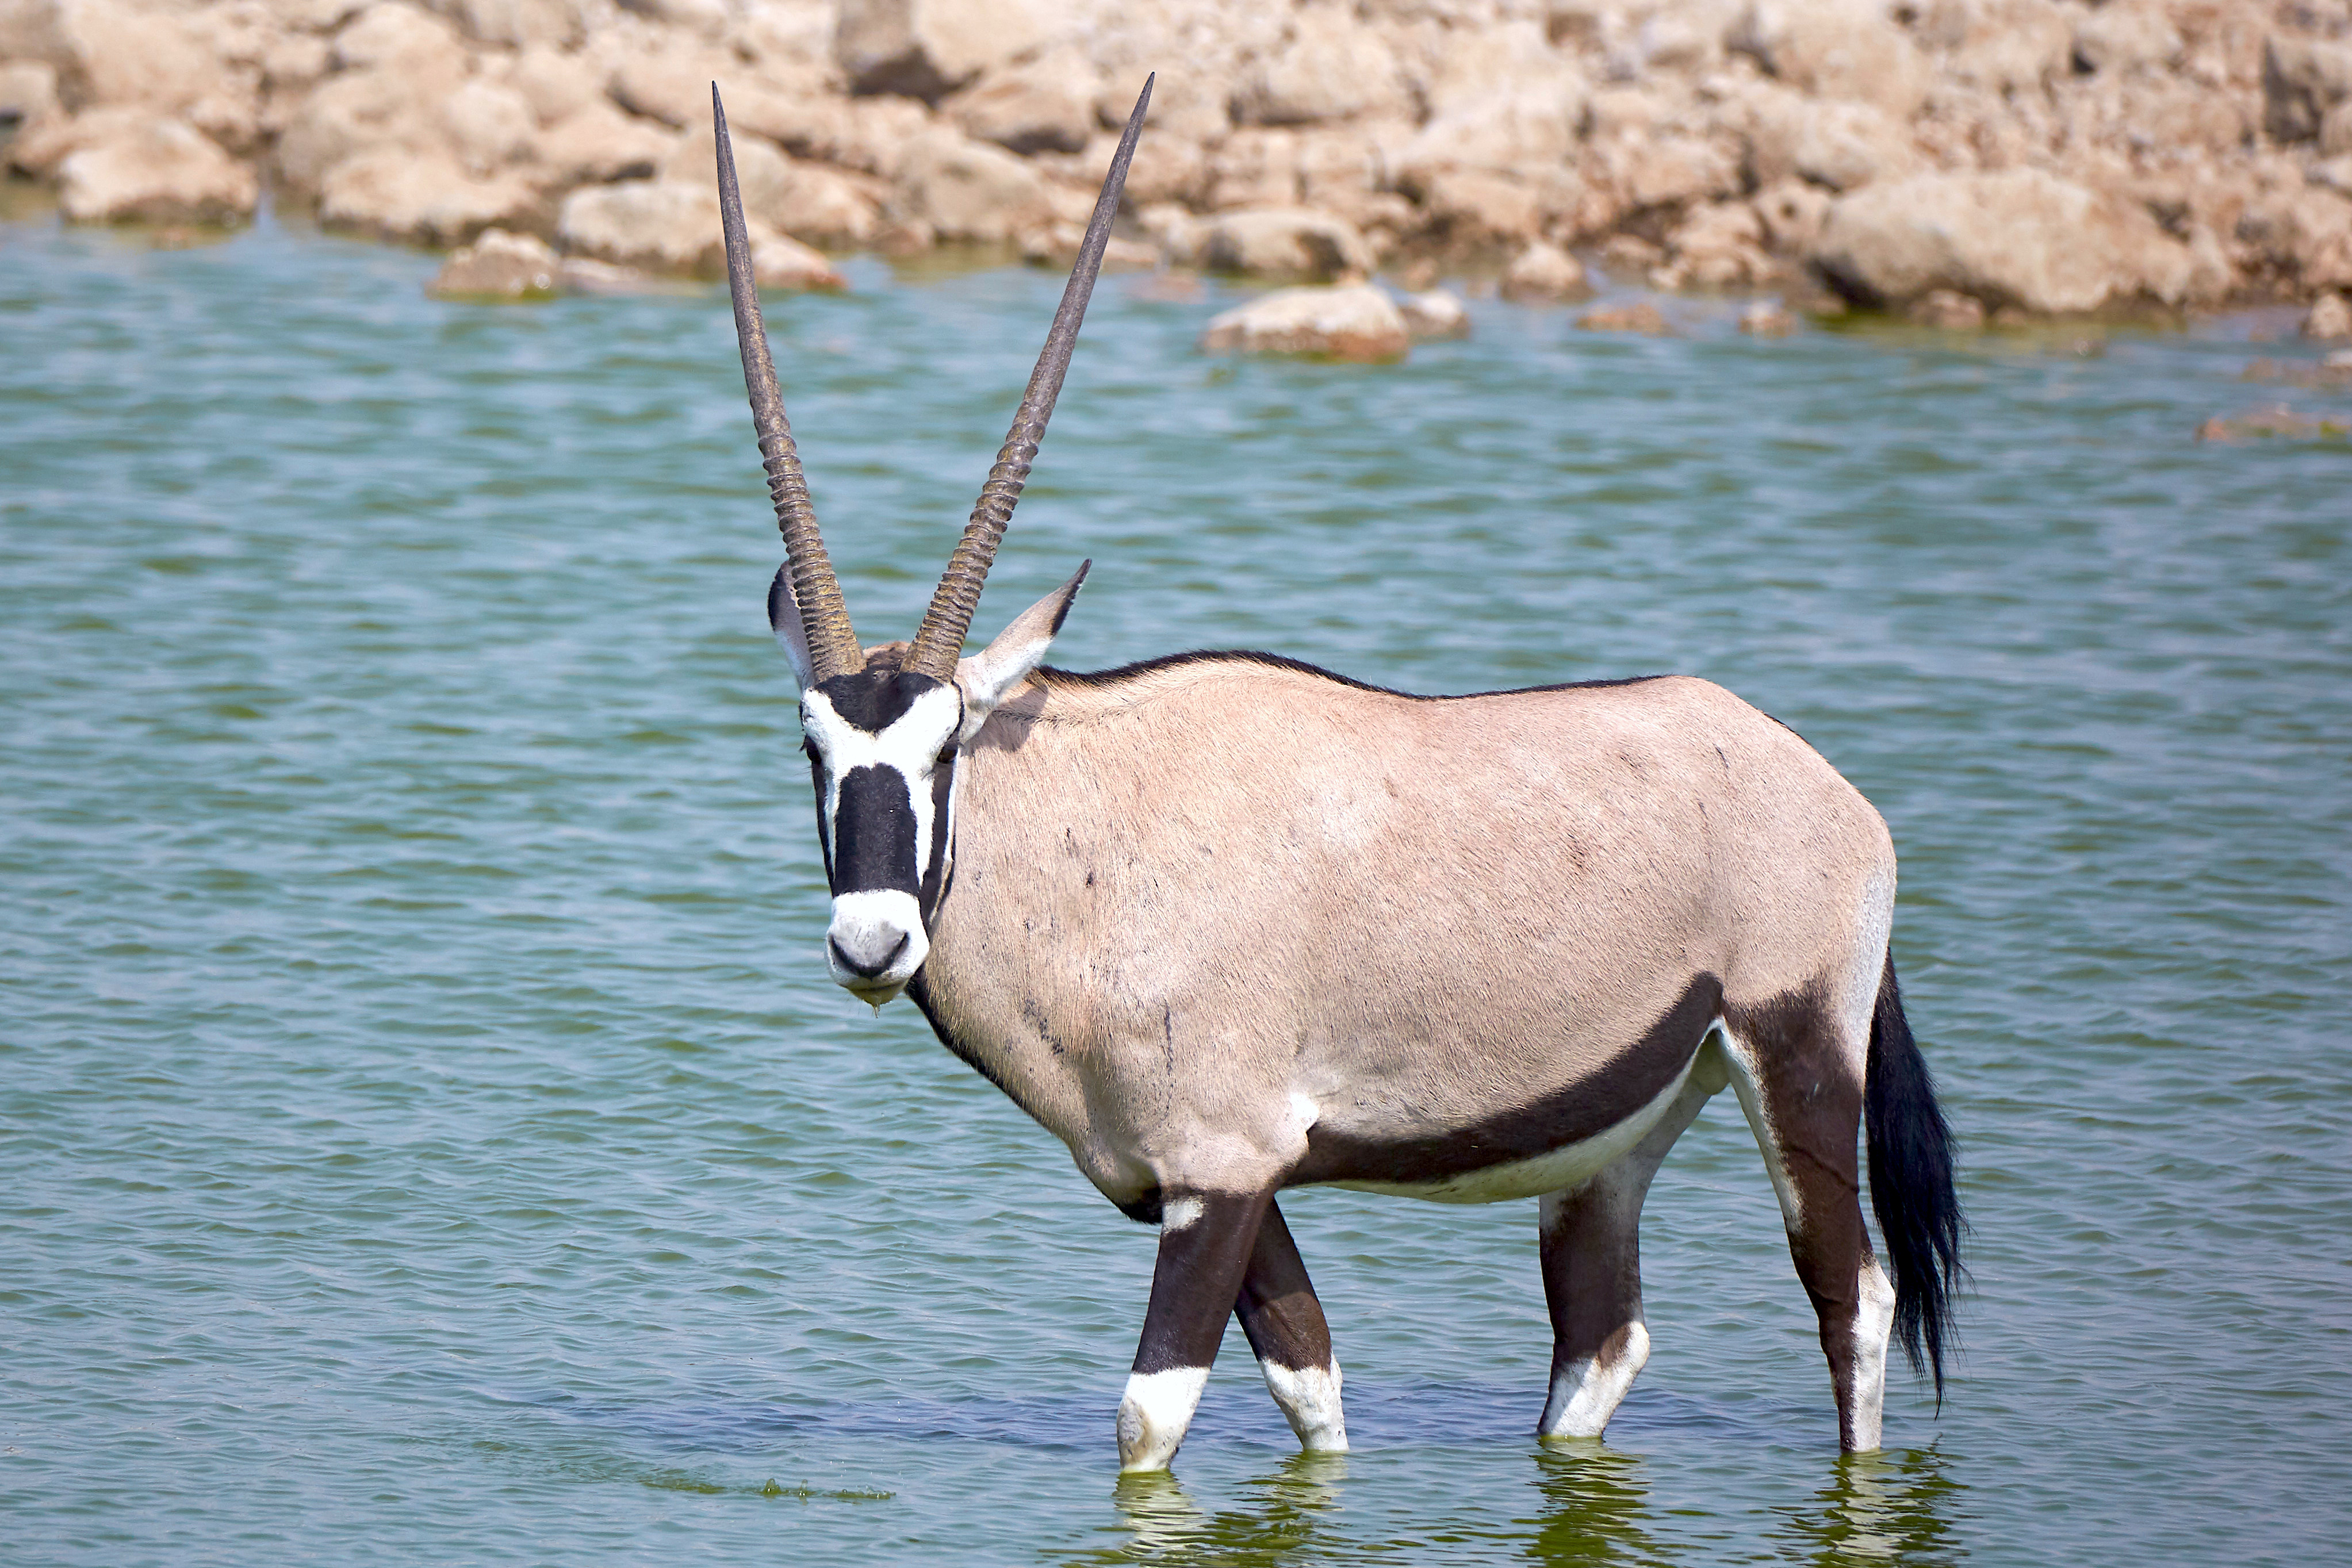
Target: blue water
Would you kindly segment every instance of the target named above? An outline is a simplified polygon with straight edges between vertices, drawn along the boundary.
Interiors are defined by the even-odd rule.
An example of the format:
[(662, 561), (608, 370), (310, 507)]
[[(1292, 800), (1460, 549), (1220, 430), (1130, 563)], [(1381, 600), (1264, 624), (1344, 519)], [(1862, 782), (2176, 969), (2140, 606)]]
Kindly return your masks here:
[[(1813, 1327), (1750, 1136), (1726, 1098), (1683, 1141), (1651, 1197), (1643, 1251), (1654, 1358), (1602, 1446), (1547, 1452), (1531, 1440), (1550, 1353), (1527, 1203), (1463, 1210), (1328, 1191), (1285, 1199), (1347, 1366), (1352, 1456), (1302, 1461), (1234, 1335), (1172, 1480), (1118, 1483), (1110, 1422), (1147, 1295), (1153, 1239), (1096, 1197), (1058, 1147), (896, 1005), (876, 1018), (824, 978), (824, 903), (788, 674), (761, 614), (776, 555), (722, 295), (478, 308), (426, 300), (432, 260), (268, 225), (209, 249), (163, 250), (31, 217), (0, 237), (0, 1556), (12, 1563), (2296, 1563), (2328, 1560), (2352, 1530), (2352, 1077), (2338, 1022), (2352, 950), (2352, 446), (2191, 442), (2201, 419), (2270, 400), (2239, 382), (2259, 318), (2169, 334), (1962, 339), (1861, 329), (1743, 340), (1728, 302), (1666, 301), (1684, 335), (1653, 341), (1578, 332), (1567, 313), (1475, 300), (1475, 337), (1381, 369), (1204, 360), (1191, 342), (1229, 290), (1169, 304), (1108, 279), (979, 621), (984, 635), (1090, 555), (1097, 566), (1055, 655), (1080, 669), (1196, 646), (1256, 645), (1417, 691), (1682, 670), (1717, 678), (1801, 730), (1883, 809), (1904, 859), (1896, 946), (1911, 1010), (1959, 1133), (1974, 1236), (1963, 1360), (1944, 1406), (1898, 1375), (1882, 1455), (1842, 1460)], [(1018, 396), (1059, 279), (1007, 267), (899, 277), (861, 260), (849, 295), (771, 302), (788, 399), (854, 613), (869, 640), (910, 630)]]

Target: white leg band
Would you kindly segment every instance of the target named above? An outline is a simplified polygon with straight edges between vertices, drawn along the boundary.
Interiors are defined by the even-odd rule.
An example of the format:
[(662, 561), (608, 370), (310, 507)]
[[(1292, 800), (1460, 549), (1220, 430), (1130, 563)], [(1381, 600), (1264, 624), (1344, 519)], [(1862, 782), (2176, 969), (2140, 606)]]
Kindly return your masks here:
[(1538, 1430), (1542, 1437), (1598, 1437), (1647, 1361), (1651, 1343), (1645, 1327), (1638, 1322), (1626, 1325), (1622, 1353), (1606, 1359), (1588, 1359), (1572, 1363), (1556, 1375)]
[(1341, 1399), (1341, 1374), (1335, 1360), (1326, 1366), (1296, 1370), (1267, 1360), (1259, 1364), (1270, 1392), (1298, 1438), (1304, 1451), (1311, 1453), (1344, 1453), (1348, 1448)]
[(1122, 1472), (1161, 1470), (1168, 1467), (1182, 1440), (1203, 1390), (1209, 1369), (1204, 1367), (1173, 1369), (1151, 1374), (1131, 1373), (1118, 1413), (1117, 1427)]
[(1857, 1307), (1853, 1327), (1853, 1353), (1850, 1410), (1846, 1414), (1853, 1451), (1871, 1451), (1881, 1448), (1886, 1360), (1895, 1299), (1895, 1289), (1876, 1262), (1873, 1260), (1864, 1263), (1858, 1279)]

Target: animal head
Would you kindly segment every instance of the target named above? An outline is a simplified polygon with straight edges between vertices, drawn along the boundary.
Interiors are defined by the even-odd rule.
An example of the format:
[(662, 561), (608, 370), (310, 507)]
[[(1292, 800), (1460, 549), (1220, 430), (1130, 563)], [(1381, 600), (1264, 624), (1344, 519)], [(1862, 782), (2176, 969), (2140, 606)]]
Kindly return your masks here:
[(821, 840), (833, 901), (825, 953), (834, 980), (877, 1007), (902, 991), (929, 955), (929, 926), (952, 879), (955, 779), (959, 756), (999, 704), (1037, 667), (1091, 564), (1016, 619), (980, 654), (961, 655), (988, 570), (1024, 486), (1059, 392), (1106, 246), (1152, 89), (1148, 78), (1115, 154), (1060, 305), (1011, 429), (913, 641), (866, 648), (856, 639), (819, 532), (777, 382), (759, 305), (723, 108), (713, 87), (719, 188), (735, 318), (753, 421), (787, 557), (769, 590), (769, 619), (800, 683), (803, 748), (812, 765)]

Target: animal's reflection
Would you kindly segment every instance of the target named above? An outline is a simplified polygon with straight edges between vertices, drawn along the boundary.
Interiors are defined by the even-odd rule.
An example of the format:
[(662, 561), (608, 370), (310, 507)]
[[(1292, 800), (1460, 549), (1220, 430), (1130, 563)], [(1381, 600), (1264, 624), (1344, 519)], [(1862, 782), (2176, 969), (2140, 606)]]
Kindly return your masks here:
[(1318, 1516), (1337, 1502), (1349, 1464), (1344, 1455), (1294, 1455), (1273, 1472), (1250, 1485), (1250, 1495), (1235, 1505), (1207, 1511), (1165, 1472), (1121, 1476), (1113, 1497), (1129, 1534), (1125, 1546), (1085, 1560), (1109, 1563), (1269, 1564), (1331, 1560), (1363, 1561), (1383, 1555), (1378, 1544), (1318, 1538)]
[(1835, 1463), (1827, 1483), (1816, 1492), (1810, 1508), (1791, 1511), (1782, 1533), (1810, 1546), (1810, 1561), (1822, 1568), (1876, 1563), (1929, 1564), (1956, 1563), (1964, 1555), (1954, 1525), (1960, 1484), (1948, 1478), (1942, 1458), (1931, 1448), (1844, 1455)]
[(1643, 1458), (1591, 1438), (1546, 1444), (1536, 1452), (1537, 1483), (1544, 1506), (1527, 1552), (1531, 1560), (1547, 1563), (1644, 1563), (1663, 1561), (1664, 1555), (1650, 1537), (1643, 1522), (1649, 1511)]

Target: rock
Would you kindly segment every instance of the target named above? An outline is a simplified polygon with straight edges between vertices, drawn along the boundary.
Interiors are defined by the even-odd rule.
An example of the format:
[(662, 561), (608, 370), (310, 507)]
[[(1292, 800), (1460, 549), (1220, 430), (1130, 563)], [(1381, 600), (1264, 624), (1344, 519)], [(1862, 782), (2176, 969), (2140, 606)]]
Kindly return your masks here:
[(1759, 186), (1771, 185), (1796, 177), (1840, 193), (1915, 172), (1921, 162), (1906, 130), (1876, 107), (1860, 102), (1814, 100), (1779, 91), (1758, 95), (1748, 133), (1748, 167), (1750, 178)]
[(2248, 204), (2235, 225), (2235, 236), (2263, 269), (2292, 280), (2296, 292), (2352, 288), (2352, 203), (2333, 190), (2311, 186), (2268, 191)]
[(972, 141), (944, 126), (919, 137), (904, 153), (897, 181), (896, 215), (925, 225), (940, 239), (1000, 245), (1059, 217), (1040, 173), (1028, 162), (992, 144)]
[(2143, 206), (2108, 193), (2097, 193), (2035, 169), (1994, 173), (1922, 175), (1842, 197), (1832, 207), (1807, 259), (1834, 290), (1857, 305), (1900, 308), (1937, 288), (1972, 296), (1991, 307), (2010, 306), (2032, 314), (2084, 313), (2143, 297), (2171, 305), (2185, 297), (2194, 267), (2188, 248), (2162, 232)]
[(1220, 214), (1209, 220), (1199, 240), (1199, 264), (1213, 270), (1265, 277), (1302, 277), (1325, 280), (1368, 275), (1375, 261), (1360, 233), (1335, 214), (1300, 207), (1264, 207)]
[(335, 65), (346, 70), (392, 67), (462, 76), (467, 67), (465, 48), (456, 30), (443, 18), (397, 0), (378, 0), (335, 34), (332, 47)]
[(772, 232), (751, 234), (751, 262), (755, 284), (762, 289), (839, 291), (846, 287), (846, 280), (821, 254), (786, 235)]
[(2078, 14), (2074, 20), (2071, 57), (2074, 68), (2084, 73), (2118, 73), (2169, 67), (2182, 53), (2182, 37), (2156, 0), (2112, 0), (2105, 5)]
[(442, 0), (443, 7), (469, 37), (486, 43), (514, 47), (535, 46), (570, 46), (579, 41), (585, 30), (584, 6), (577, 0)]
[(1927, 95), (1930, 77), (1926, 61), (1891, 17), (1884, 0), (1754, 0), (1725, 33), (1727, 48), (1751, 56), (1769, 72), (1792, 87), (1823, 99), (1847, 99), (1868, 102), (1901, 119), (1917, 110)]
[(1934, 289), (1912, 302), (1906, 313), (1908, 319), (1918, 325), (1950, 330), (1974, 330), (1983, 327), (1988, 317), (1983, 302), (1973, 296), (1945, 289)]
[(650, 177), (673, 150), (677, 138), (655, 123), (623, 113), (609, 101), (599, 98), (555, 121), (535, 137), (535, 156), (550, 184), (560, 187)]
[(558, 292), (562, 263), (554, 251), (537, 237), (492, 228), (485, 230), (474, 243), (453, 253), (426, 288), (427, 295), (441, 298), (496, 300), (544, 299)]
[(2074, 30), (2071, 14), (2050, 0), (1976, 0), (1965, 9), (1949, 68), (1955, 79), (2004, 94), (2042, 91), (2047, 83), (2071, 71)]
[[(1066, 272), (1075, 262), (1082, 246), (1086, 225), (1074, 220), (1063, 220), (1022, 235), (1020, 243), (1024, 261), (1029, 265)], [(1160, 252), (1151, 245), (1114, 236), (1108, 241), (1101, 261), (1102, 273), (1155, 271), (1160, 263)]]
[(1096, 84), (1094, 68), (1075, 49), (1057, 50), (1041, 58), (986, 73), (973, 86), (954, 95), (941, 108), (967, 135), (1024, 155), (1045, 152), (1077, 152), (1086, 150), (1097, 131), (1094, 101)]
[(228, 225), (248, 220), (257, 207), (259, 185), (254, 172), (183, 120), (142, 113), (131, 120), (114, 122), (62, 160), (58, 167), (61, 212), (69, 222)]
[(513, 87), (471, 77), (440, 103), (440, 120), (451, 146), (470, 172), (482, 176), (506, 164), (529, 159), (535, 150), (536, 120), (527, 98)]
[(2326, 110), (2352, 97), (2352, 43), (2336, 43), (2273, 35), (2264, 41), (2262, 67), (2265, 131), (2278, 141), (2292, 142), (2317, 138)]
[(1670, 335), (1670, 329), (1663, 316), (1653, 304), (1645, 300), (1622, 306), (1598, 308), (1579, 317), (1575, 324), (1580, 329), (1594, 331), (1616, 331), (1657, 336)]
[(1471, 336), (1471, 320), (1463, 299), (1447, 289), (1436, 288), (1405, 295), (1397, 304), (1410, 335), (1413, 340), (1462, 339)]
[(298, 192), (317, 193), (333, 166), (359, 153), (404, 150), (446, 152), (446, 131), (435, 110), (465, 81), (462, 64), (422, 54), (393, 66), (344, 71), (329, 78), (300, 102), (278, 139), (272, 156), (284, 183)]
[(834, 42), (834, 57), (856, 93), (905, 95), (934, 103), (993, 67), (1009, 62), (1044, 44), (1048, 31), (1047, 10), (1036, 0), (841, 0)]
[(1379, 362), (1403, 359), (1409, 351), (1410, 335), (1404, 317), (1386, 293), (1368, 283), (1336, 287), (1302, 287), (1276, 291), (1212, 319), (1198, 345), (1203, 351), (1307, 356), (1360, 362)]
[(21, 130), (39, 123), (60, 112), (56, 92), (56, 73), (54, 68), (39, 60), (0, 62), (0, 147), (5, 147)]
[(440, 247), (464, 244), (489, 227), (527, 228), (544, 223), (541, 194), (529, 181), (510, 172), (477, 179), (447, 152), (390, 147), (352, 155), (330, 169), (319, 186), (319, 219), (322, 227), (398, 242)]
[(2352, 98), (2336, 104), (2324, 113), (2317, 139), (2321, 154), (2332, 158), (2352, 152)]
[(2352, 423), (2338, 420), (2308, 416), (2281, 403), (2237, 416), (2208, 418), (2196, 432), (2198, 441), (2226, 443), (2259, 438), (2316, 439), (2339, 438), (2352, 434)]
[(1764, 251), (1765, 227), (1753, 207), (1746, 202), (1728, 202), (1696, 208), (1670, 238), (1668, 263), (1652, 277), (1653, 286), (1677, 289), (1692, 287), (1717, 288), (1757, 285), (1773, 275), (1775, 268)]
[(1335, 5), (1310, 5), (1295, 11), (1286, 41), (1246, 69), (1232, 102), (1234, 120), (1243, 124), (1291, 125), (1341, 119), (1370, 113), (1409, 113), (1413, 107), (1401, 77), (1398, 59), (1381, 31), (1357, 19), (1352, 11)]
[(1799, 180), (1781, 181), (1758, 193), (1752, 202), (1769, 247), (1784, 254), (1803, 255), (1819, 236), (1832, 204), (1832, 198), (1822, 191)]
[(1776, 338), (1792, 335), (1797, 330), (1798, 321), (1793, 314), (1777, 303), (1760, 300), (1750, 304), (1741, 312), (1738, 324), (1740, 332), (1752, 336)]
[(181, 115), (207, 96), (222, 93), (232, 86), (221, 58), (197, 18), (161, 10), (136, 9), (120, 0), (11, 0), (0, 7), (0, 61), (45, 63), (54, 73), (54, 90), (60, 104), (70, 110), (106, 106), (136, 106), (150, 114)]
[(640, 270), (588, 257), (568, 256), (562, 259), (559, 278), (565, 292), (604, 296), (656, 295), (698, 291), (698, 287), (671, 278), (653, 277)]
[(1569, 253), (1544, 241), (1533, 242), (1510, 263), (1500, 278), (1499, 291), (1505, 298), (1518, 301), (1576, 299), (1589, 296), (1592, 291), (1582, 266)]
[(525, 97), (539, 125), (551, 127), (591, 105), (606, 103), (603, 78), (582, 56), (542, 45), (534, 45), (521, 49), (508, 77), (508, 83)]
[(2352, 339), (2352, 300), (2340, 293), (2323, 294), (2312, 306), (2301, 326), (2302, 336), (2323, 340)]
[(1423, 172), (1410, 189), (1420, 206), (1420, 230), (1424, 240), (1454, 248), (1487, 249), (1527, 243), (1541, 231), (1546, 214), (1544, 193), (1517, 176), (1477, 168), (1444, 167)]
[(723, 243), (714, 180), (701, 182), (633, 180), (574, 190), (562, 201), (556, 225), (558, 238), (566, 251), (650, 272), (716, 276), (723, 271)]

